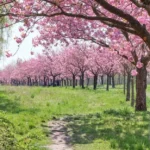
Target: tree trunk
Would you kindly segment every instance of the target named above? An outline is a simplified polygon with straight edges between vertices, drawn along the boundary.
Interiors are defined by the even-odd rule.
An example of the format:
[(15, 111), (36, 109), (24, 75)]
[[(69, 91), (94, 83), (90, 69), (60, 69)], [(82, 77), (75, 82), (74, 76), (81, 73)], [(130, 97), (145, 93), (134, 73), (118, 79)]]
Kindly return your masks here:
[(72, 80), (70, 78), (69, 82), (70, 80), (70, 86), (72, 86)]
[(131, 79), (130, 81), (131, 76), (129, 71), (127, 74), (127, 88), (126, 97), (126, 101), (129, 101), (130, 99), (130, 83)]
[(101, 85), (105, 84), (104, 83), (103, 74), (101, 77)]
[(69, 86), (69, 81), (67, 77), (67, 86)]
[(146, 96), (147, 80), (147, 73), (146, 66), (141, 67), (143, 68), (137, 68), (137, 71), (138, 73), (136, 77), (136, 105), (135, 110), (138, 111), (145, 111), (147, 110), (146, 103)]
[(53, 76), (53, 87), (55, 87), (55, 76)]
[(111, 76), (107, 75), (107, 81), (106, 90), (109, 91), (109, 81), (110, 77)]
[(79, 82), (79, 86), (82, 86), (82, 77), (80, 76)]
[(64, 79), (62, 77), (61, 81), (61, 85), (63, 88), (64, 84)]
[(119, 73), (118, 78), (118, 84), (120, 85), (121, 84), (120, 79), (121, 78)]
[(112, 88), (115, 88), (115, 82), (114, 75), (112, 75)]
[(38, 79), (35, 75), (35, 86), (38, 86)]
[(134, 107), (134, 100), (135, 102), (134, 97), (134, 79), (132, 75), (131, 80), (131, 106)]
[(76, 78), (76, 86), (78, 86), (78, 80)]
[(44, 79), (44, 85), (42, 86), (46, 86), (46, 77), (45, 75), (43, 81)]
[(126, 87), (126, 80), (125, 69), (124, 70), (124, 93), (125, 95)]
[(73, 84), (73, 88), (75, 88), (76, 82), (75, 84), (76, 79), (75, 81), (75, 76), (74, 73), (72, 77), (74, 78), (72, 78)]
[(40, 85), (41, 79), (39, 75), (38, 78), (38, 86), (42, 85), (41, 84)]
[(86, 88), (84, 86), (84, 72), (82, 72), (81, 75), (81, 85), (82, 89)]
[(98, 75), (96, 73), (94, 76), (94, 80), (93, 89), (96, 90), (97, 86), (97, 81)]
[(46, 81), (46, 85), (49, 86), (49, 77), (47, 77)]
[(64, 86), (68, 85), (66, 84), (66, 80), (64, 80)]
[(90, 78), (87, 77), (87, 82), (86, 86), (88, 89)]
[(110, 86), (112, 82), (111, 78), (112, 79), (110, 75), (109, 78), (109, 84)]
[(29, 77), (27, 77), (27, 86), (29, 86)]
[(27, 77), (27, 85), (30, 86), (31, 86), (31, 78), (29, 77)]

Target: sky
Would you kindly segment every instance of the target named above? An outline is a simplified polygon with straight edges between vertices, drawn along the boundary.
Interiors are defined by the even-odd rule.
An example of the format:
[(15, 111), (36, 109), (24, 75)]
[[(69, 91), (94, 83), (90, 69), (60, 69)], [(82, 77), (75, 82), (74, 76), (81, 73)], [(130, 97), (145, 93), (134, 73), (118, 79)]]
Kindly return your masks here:
[[(36, 37), (36, 33), (32, 33), (34, 34), (31, 34), (27, 37), (26, 38), (20, 46), (19, 50), (18, 51), (15, 56), (10, 57), (8, 58), (4, 56), (1, 58), (0, 63), (0, 69), (2, 69), (9, 64), (14, 63), (18, 60), (17, 59), (21, 58), (22, 60), (26, 60), (36, 56), (37, 53), (42, 53), (42, 47), (38, 47), (34, 48), (32, 45), (32, 39), (35, 35)], [(18, 47), (18, 45), (14, 39), (15, 36), (19, 36), (20, 31), (19, 33), (18, 26), (19, 28), (20, 24), (16, 24), (18, 25), (14, 25), (11, 29), (11, 32), (8, 42), (9, 43), (4, 46), (3, 51), (7, 51), (7, 49), (10, 53), (14, 54), (17, 51)], [(31, 48), (34, 53), (34, 55), (32, 55), (30, 54), (31, 50)]]

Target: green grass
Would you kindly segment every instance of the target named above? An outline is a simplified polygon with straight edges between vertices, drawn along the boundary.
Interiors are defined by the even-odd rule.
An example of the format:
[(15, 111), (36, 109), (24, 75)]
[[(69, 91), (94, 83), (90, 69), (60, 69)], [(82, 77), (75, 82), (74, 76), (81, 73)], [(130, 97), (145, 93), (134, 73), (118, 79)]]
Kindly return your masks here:
[[(141, 112), (135, 113), (133, 108), (130, 107), (130, 102), (125, 102), (125, 97), (123, 94), (123, 89), (120, 88), (112, 89), (108, 92), (101, 88), (95, 91), (88, 89), (83, 90), (79, 88), (75, 89), (69, 88), (63, 88), (57, 87), (53, 88), (35, 87), (22, 87), (0, 86), (0, 117), (4, 117), (14, 124), (14, 135), (19, 144), (22, 149), (29, 150), (43, 150), (42, 146), (50, 144), (50, 139), (48, 138), (49, 132), (46, 127), (47, 122), (53, 118), (57, 118), (64, 117), (68, 123), (67, 127), (73, 145), (76, 150), (150, 150), (150, 112)], [(148, 97), (148, 106), (150, 109), (150, 102)]]

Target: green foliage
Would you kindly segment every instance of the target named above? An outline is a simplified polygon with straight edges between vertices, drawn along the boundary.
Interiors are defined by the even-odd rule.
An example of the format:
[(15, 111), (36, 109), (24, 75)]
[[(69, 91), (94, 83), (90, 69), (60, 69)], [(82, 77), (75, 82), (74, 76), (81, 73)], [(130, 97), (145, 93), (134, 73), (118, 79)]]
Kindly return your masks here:
[(8, 120), (6, 118), (0, 117), (0, 150), (21, 150), (23, 149), (19, 146), (19, 142), (16, 140), (14, 132), (14, 125)]
[(34, 98), (35, 97), (34, 94), (31, 94), (31, 98)]

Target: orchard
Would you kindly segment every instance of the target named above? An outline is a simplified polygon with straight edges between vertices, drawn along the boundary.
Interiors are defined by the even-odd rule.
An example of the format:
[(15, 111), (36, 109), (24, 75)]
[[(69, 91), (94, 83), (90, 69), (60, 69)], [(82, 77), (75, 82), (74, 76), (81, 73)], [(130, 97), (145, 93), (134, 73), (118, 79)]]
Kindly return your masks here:
[[(18, 49), (15, 54), (11, 53), (11, 50), (5, 50), (4, 54), (8, 59), (16, 54), (20, 46), (29, 35), (32, 34), (36, 36), (32, 39), (32, 47), (42, 47), (43, 53), (36, 55), (34, 51), (30, 51), (33, 58), (24, 61), (20, 59), (15, 64), (11, 64), (0, 70), (0, 79), (1, 87), (10, 86), (11, 88), (26, 87), (32, 90), (32, 87), (53, 89), (58, 91), (66, 88), (66, 91), (72, 87), (74, 92), (78, 89), (85, 91), (92, 88), (94, 93), (99, 92), (105, 88), (108, 94), (119, 87), (126, 96), (122, 95), (125, 102), (133, 107), (136, 113), (148, 113), (149, 108), (147, 98), (146, 92), (148, 84), (147, 80), (149, 72), (150, 50), (150, 0), (20, 0), (0, 0), (0, 18), (1, 23), (0, 28), (2, 32), (9, 28), (13, 28), (14, 24), (19, 24), (18, 30), (19, 36), (16, 36), (14, 39), (18, 45)], [(57, 46), (62, 48), (58, 51), (52, 48)], [(120, 149), (135, 149), (130, 147), (131, 148), (120, 147)], [(114, 103), (118, 104), (114, 99)], [(114, 109), (115, 105), (111, 107)]]

